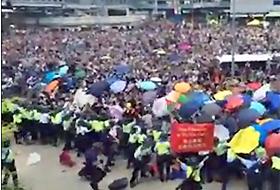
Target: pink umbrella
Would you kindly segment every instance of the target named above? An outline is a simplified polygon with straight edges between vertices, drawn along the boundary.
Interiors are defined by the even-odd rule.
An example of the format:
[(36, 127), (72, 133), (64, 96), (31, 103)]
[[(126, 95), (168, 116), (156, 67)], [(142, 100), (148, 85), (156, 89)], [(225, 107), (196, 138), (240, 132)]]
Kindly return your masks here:
[(118, 105), (113, 105), (115, 106), (109, 106), (109, 110), (111, 117), (115, 118), (116, 119), (120, 120), (122, 119), (124, 110)]
[(183, 42), (178, 45), (178, 49), (182, 51), (190, 51), (192, 47), (192, 46), (187, 43), (187, 42)]

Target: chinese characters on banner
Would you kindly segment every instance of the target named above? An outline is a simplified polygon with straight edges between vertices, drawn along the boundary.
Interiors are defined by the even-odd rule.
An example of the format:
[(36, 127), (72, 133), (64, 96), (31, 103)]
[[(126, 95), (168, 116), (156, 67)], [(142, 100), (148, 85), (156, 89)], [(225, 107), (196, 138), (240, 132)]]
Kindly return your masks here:
[(201, 124), (181, 123), (174, 123), (172, 124), (171, 133), (171, 147), (174, 152), (179, 153), (193, 152), (208, 151), (212, 151), (214, 144), (214, 124), (210, 123)]

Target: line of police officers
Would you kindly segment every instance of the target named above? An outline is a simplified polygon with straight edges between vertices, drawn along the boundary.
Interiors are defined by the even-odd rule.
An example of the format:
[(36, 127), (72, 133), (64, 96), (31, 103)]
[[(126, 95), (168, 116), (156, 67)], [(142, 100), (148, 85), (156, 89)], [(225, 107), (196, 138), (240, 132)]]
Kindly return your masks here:
[[(63, 131), (65, 135), (66, 147), (72, 148), (71, 142), (81, 138), (83, 141), (85, 137), (90, 144), (101, 139), (101, 137), (104, 133), (108, 133), (108, 129), (112, 124), (107, 120), (93, 119), (85, 118), (73, 113), (70, 114), (64, 111), (52, 112), (54, 113), (44, 112), (40, 113), (37, 109), (30, 109), (21, 107), (11, 101), (7, 100), (2, 103), (2, 118), (3, 122), (13, 122), (17, 127), (15, 134), (15, 138), (17, 143), (21, 138), (25, 139), (28, 135), (34, 140), (38, 139), (38, 131), (41, 138), (51, 138), (54, 144), (57, 144), (58, 139)], [(147, 177), (147, 170), (153, 174), (148, 165), (151, 161), (153, 152), (157, 154), (157, 165), (160, 181), (168, 181), (170, 174), (170, 166), (172, 162), (172, 156), (170, 150), (170, 146), (167, 134), (163, 133), (160, 128), (148, 129), (138, 126), (135, 119), (125, 119), (121, 124), (122, 134), (117, 136), (120, 140), (120, 146), (127, 154), (127, 169), (133, 164), (134, 168), (130, 182), (131, 187), (135, 186), (139, 180), (139, 176), (143, 177)], [(16, 186), (17, 184), (17, 177), (15, 163), (12, 152), (8, 143), (3, 143), (2, 156), (3, 169), (6, 171), (3, 184), (7, 183), (9, 177), (11, 172)], [(186, 181), (177, 188), (182, 190), (186, 186), (191, 186), (193, 182), (198, 190), (201, 188), (201, 184), (200, 171), (202, 167), (197, 167), (199, 163), (183, 165), (180, 161), (182, 170), (186, 172)], [(275, 190), (279, 190), (279, 183), (280, 163), (279, 155), (275, 155), (272, 159), (271, 172), (273, 187)], [(218, 144), (214, 154), (222, 156), (225, 152), (226, 146), (223, 146), (223, 151), (220, 150), (221, 144)], [(87, 142), (85, 146), (77, 146), (78, 150), (83, 153), (90, 147)], [(227, 188), (223, 186), (224, 190)]]

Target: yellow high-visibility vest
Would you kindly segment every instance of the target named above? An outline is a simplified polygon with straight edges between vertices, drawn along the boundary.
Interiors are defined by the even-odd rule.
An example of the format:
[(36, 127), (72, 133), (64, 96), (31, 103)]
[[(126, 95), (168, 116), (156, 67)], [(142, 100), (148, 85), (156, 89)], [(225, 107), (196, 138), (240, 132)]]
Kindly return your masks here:
[(275, 156), (274, 156), (271, 158), (272, 162), (272, 167), (270, 168), (275, 169), (280, 171), (280, 158)]
[(162, 155), (166, 155), (170, 153), (170, 144), (167, 140), (166, 142), (157, 142), (155, 146), (155, 150), (157, 153), (157, 154), (161, 156)]
[(197, 182), (200, 182), (201, 180), (200, 173), (200, 169), (194, 169), (193, 167), (189, 166), (187, 166), (187, 170), (186, 173), (187, 171), (186, 175), (188, 179), (192, 179)]

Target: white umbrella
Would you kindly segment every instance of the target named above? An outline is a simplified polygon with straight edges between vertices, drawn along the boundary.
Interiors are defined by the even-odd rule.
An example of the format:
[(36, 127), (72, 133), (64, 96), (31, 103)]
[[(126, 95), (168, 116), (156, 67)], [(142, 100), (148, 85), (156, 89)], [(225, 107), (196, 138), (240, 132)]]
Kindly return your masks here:
[(214, 137), (216, 137), (220, 140), (218, 141), (225, 141), (229, 139), (230, 137), (229, 130), (223, 125), (218, 124), (220, 125), (215, 125), (214, 128)]
[(156, 99), (153, 104), (152, 108), (153, 114), (157, 117), (161, 117), (167, 115), (168, 115), (167, 103), (165, 97), (161, 97), (163, 98)]
[(258, 101), (262, 100), (266, 97), (266, 93), (269, 91), (271, 91), (270, 84), (266, 84), (264, 85), (260, 88), (254, 92), (253, 96), (253, 100)]

